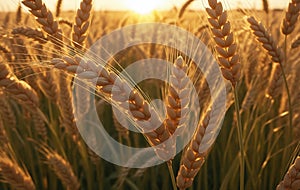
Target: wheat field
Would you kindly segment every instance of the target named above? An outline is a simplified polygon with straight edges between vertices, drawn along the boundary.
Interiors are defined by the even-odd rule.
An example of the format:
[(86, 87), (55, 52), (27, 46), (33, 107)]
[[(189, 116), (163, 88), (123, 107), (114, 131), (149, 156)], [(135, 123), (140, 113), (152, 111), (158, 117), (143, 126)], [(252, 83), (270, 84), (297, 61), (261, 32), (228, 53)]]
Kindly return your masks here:
[[(182, 7), (166, 11), (154, 11), (146, 17), (129, 11), (94, 11), (93, 0), (82, 0), (77, 11), (63, 11), (62, 0), (57, 0), (56, 10), (49, 10), (42, 0), (22, 0), (15, 12), (4, 12), (0, 14), (0, 189), (34, 190), (45, 189), (53, 190), (60, 189), (76, 190), (139, 189), (149, 190), (248, 189), (300, 190), (300, 184), (300, 90), (299, 86), (300, 64), (300, 0), (289, 0), (285, 9), (270, 10), (267, 0), (262, 1), (263, 9), (228, 9), (227, 3), (216, 0), (202, 0), (206, 10), (189, 10), (190, 5), (199, 1), (188, 0)], [(172, 38), (172, 34), (161, 34), (160, 28), (150, 30), (146, 25), (142, 28), (137, 25), (152, 22), (179, 27), (187, 31), (201, 41), (216, 61), (220, 79), (212, 72), (208, 73), (215, 81), (224, 80), (224, 90), (226, 94), (214, 94), (204, 71), (198, 68), (196, 61), (180, 50), (163, 44), (145, 43), (134, 45), (112, 55), (104, 47), (123, 48), (122, 40), (128, 36), (129, 42), (135, 44), (134, 38), (143, 32), (154, 42), (161, 36)], [(161, 161), (159, 165), (137, 168), (120, 166), (101, 157), (97, 152), (97, 148), (112, 146), (108, 140), (98, 138), (98, 127), (92, 122), (94, 110), (105, 130), (115, 141), (127, 146), (139, 148), (152, 147), (156, 155)], [(119, 29), (133, 26), (130, 31), (110, 40), (99, 49), (99, 55), (91, 51), (97, 41)], [(139, 82), (133, 80), (134, 76), (141, 77), (141, 73), (159, 73), (163, 70), (167, 80), (149, 79)], [(166, 60), (172, 65), (150, 68), (144, 60), (150, 58)], [(215, 97), (224, 99), (226, 104), (221, 113), (224, 117), (214, 122), (219, 108), (215, 106)], [(144, 64), (131, 75), (123, 71), (135, 62)], [(108, 153), (113, 158), (125, 158), (128, 152), (118, 151)], [(192, 43), (186, 43), (186, 49), (193, 54), (197, 52)], [(131, 159), (130, 164), (148, 164), (146, 160)], [(204, 61), (209, 59), (209, 54), (200, 52)], [(153, 99), (160, 99), (164, 106), (153, 103)], [(185, 146), (175, 154), (181, 142), (186, 142)], [(87, 139), (83, 135), (83, 130), (90, 130)], [(93, 142), (96, 146), (91, 148), (89, 142)]]

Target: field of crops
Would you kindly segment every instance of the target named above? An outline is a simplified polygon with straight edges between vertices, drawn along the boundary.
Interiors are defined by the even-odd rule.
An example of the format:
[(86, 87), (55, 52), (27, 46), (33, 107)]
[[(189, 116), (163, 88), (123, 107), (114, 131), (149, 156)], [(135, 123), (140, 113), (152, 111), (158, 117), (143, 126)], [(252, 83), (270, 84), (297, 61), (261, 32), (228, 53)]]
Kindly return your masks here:
[[(300, 90), (299, 86), (300, 66), (300, 0), (291, 0), (285, 10), (269, 10), (267, 0), (262, 0), (263, 10), (242, 9), (228, 10), (226, 4), (215, 0), (203, 0), (206, 10), (189, 10), (190, 4), (198, 1), (189, 0), (181, 7), (166, 11), (154, 11), (149, 14), (141, 15), (128, 11), (93, 11), (93, 0), (82, 0), (79, 9), (75, 11), (62, 11), (61, 0), (57, 0), (57, 10), (49, 10), (42, 0), (22, 0), (15, 12), (4, 12), (0, 14), (0, 190), (35, 190), (47, 189), (90, 190), (139, 190), (170, 190), (256, 189), (300, 190)], [(126, 145), (120, 148), (119, 144)]]

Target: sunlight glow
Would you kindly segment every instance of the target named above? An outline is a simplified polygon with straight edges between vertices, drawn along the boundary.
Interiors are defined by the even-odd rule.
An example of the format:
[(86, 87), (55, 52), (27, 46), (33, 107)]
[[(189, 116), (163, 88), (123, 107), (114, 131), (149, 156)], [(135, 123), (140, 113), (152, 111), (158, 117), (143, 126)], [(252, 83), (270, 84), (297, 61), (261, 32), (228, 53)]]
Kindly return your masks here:
[(143, 14), (142, 15), (151, 13), (153, 11), (158, 8), (160, 4), (163, 1), (159, 0), (143, 0), (145, 1), (139, 0), (127, 0), (126, 6), (131, 10), (139, 14)]

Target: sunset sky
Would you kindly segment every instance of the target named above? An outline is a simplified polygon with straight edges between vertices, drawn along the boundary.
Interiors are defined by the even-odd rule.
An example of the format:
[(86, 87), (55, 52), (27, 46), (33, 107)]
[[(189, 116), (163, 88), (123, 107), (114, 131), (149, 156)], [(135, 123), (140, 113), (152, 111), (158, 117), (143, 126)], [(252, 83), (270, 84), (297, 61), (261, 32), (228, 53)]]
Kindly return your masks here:
[[(179, 7), (187, 0), (94, 0), (94, 10), (131, 10), (140, 9), (143, 7), (148, 8), (165, 9), (169, 9), (175, 6)], [(238, 6), (244, 8), (261, 8), (262, 0), (223, 0), (222, 2), (227, 5), (227, 8), (234, 8)], [(15, 10), (19, 1), (20, 0), (0, 0), (0, 11), (9, 10)], [(78, 7), (81, 0), (63, 0), (63, 10), (76, 10)], [(282, 8), (287, 7), (289, 0), (269, 0), (269, 4), (270, 8)], [(203, 4), (207, 2), (206, 0), (196, 0), (192, 3), (191, 8), (195, 9), (199, 9), (203, 8)], [(46, 4), (49, 9), (54, 10), (56, 4), (56, 0), (43, 0)]]

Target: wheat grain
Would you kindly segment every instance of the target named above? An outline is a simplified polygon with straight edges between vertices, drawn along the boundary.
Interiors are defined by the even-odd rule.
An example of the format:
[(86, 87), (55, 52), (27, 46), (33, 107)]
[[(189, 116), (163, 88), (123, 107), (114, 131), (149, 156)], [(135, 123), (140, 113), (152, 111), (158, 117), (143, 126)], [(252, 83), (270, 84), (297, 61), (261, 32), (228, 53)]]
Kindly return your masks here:
[(298, 36), (292, 43), (291, 48), (294, 49), (298, 48), (300, 45), (300, 36)]
[(0, 155), (0, 172), (2, 180), (0, 178), (0, 182), (1, 181), (8, 183), (13, 187), (16, 189), (21, 190), (34, 190), (36, 189), (34, 184), (32, 180), (30, 175), (24, 170), (19, 167), (17, 163), (7, 156), (5, 153), (1, 152)]
[(208, 20), (212, 28), (211, 30), (214, 36), (214, 40), (216, 44), (216, 50), (220, 56), (218, 58), (224, 78), (231, 82), (233, 86), (236, 86), (241, 74), (241, 66), (239, 62), (239, 56), (236, 52), (237, 46), (234, 42), (234, 36), (231, 30), (231, 25), (227, 18), (227, 11), (223, 11), (223, 7), (221, 2), (217, 2), (217, 0), (208, 0), (210, 8), (206, 8), (206, 11), (210, 17), (209, 16)]
[(278, 185), (276, 189), (279, 190), (296, 190), (300, 189), (300, 157), (297, 157), (294, 163), (289, 169), (284, 177), (283, 181)]
[(6, 45), (0, 44), (0, 51), (3, 52), (7, 60), (7, 61), (11, 62), (13, 58), (12, 59), (12, 54), (8, 47), (4, 46)]
[(292, 33), (295, 28), (297, 20), (299, 15), (300, 7), (300, 0), (291, 0), (291, 1), (288, 6), (288, 11), (287, 11), (284, 19), (282, 23), (282, 27), (281, 30), (284, 35), (288, 35)]

